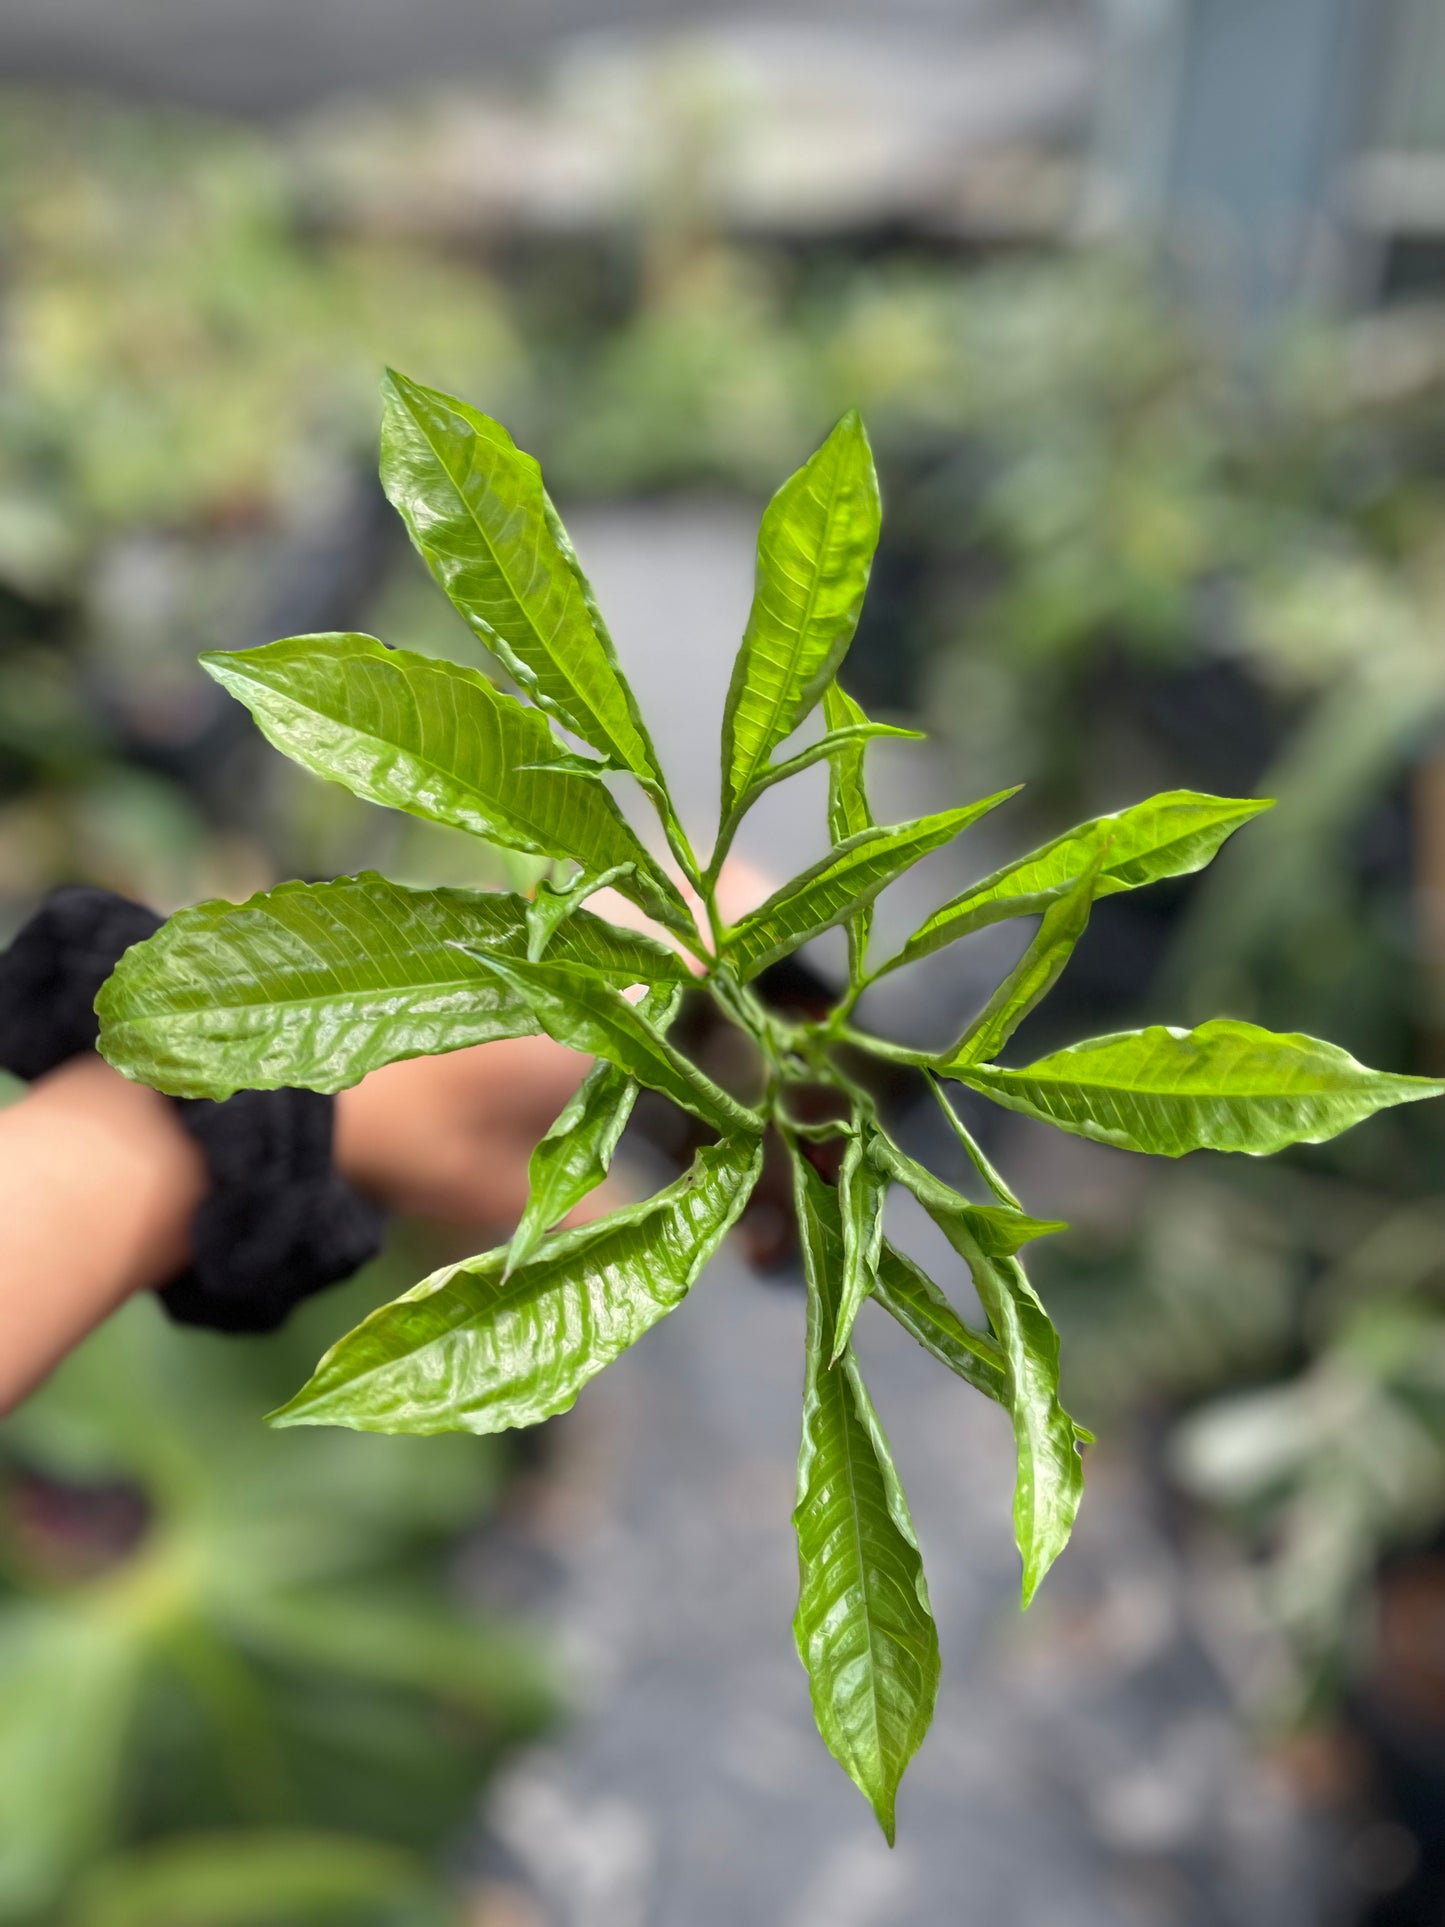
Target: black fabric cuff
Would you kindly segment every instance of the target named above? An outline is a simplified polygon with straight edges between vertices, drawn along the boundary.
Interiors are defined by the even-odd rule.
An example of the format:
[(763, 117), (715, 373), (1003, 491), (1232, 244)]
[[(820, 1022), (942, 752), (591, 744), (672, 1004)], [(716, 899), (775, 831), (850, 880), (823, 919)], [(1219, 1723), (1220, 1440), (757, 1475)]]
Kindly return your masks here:
[[(332, 1160), (335, 1099), (308, 1090), (241, 1091), (223, 1102), (176, 1099), (182, 1123), (202, 1151), (212, 1186), (193, 1220), (193, 1265), (158, 1294), (169, 1315), (179, 1322), (235, 1333), (274, 1331), (301, 1300), (353, 1273), (380, 1250), (385, 1214), (336, 1173)], [(124, 950), (160, 928), (160, 917), (108, 890), (69, 885), (53, 893), (0, 956), (0, 1067), (29, 1081), (94, 1047), (99, 1031), (93, 1001)]]

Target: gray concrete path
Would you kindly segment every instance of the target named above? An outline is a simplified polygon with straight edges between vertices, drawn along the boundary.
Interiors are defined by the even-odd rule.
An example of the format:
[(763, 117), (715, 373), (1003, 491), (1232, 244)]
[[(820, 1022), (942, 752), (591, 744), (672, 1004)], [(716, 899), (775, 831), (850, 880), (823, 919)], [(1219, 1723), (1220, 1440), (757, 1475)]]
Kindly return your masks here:
[(553, 1927), (1234, 1927), (1306, 1927), (1319, 1918), (1307, 1837), (1283, 1789), (1255, 1758), (1189, 1626), (1189, 1580), (1154, 1534), (1126, 1461), (1096, 1452), (1080, 1532), (1026, 1620), (1017, 1613), (1017, 1564), (1010, 1533), (1011, 1445), (1002, 1416), (942, 1371), (872, 1307), (860, 1325), (860, 1353), (911, 1499), (940, 1630), (945, 1669), (936, 1722), (899, 1796), (899, 1847), (890, 1855), (865, 1804), (821, 1746), (790, 1632), (797, 1573), (791, 1527), (802, 1348), (801, 1292), (757, 1283), (731, 1254), (718, 1260), (689, 1302), (600, 1380), (557, 1428), (552, 1461), (535, 1482), (530, 1526), (555, 1576), (550, 1617), (578, 1690), (578, 1715), (553, 1743), (515, 1763), (496, 1788), (488, 1818)]

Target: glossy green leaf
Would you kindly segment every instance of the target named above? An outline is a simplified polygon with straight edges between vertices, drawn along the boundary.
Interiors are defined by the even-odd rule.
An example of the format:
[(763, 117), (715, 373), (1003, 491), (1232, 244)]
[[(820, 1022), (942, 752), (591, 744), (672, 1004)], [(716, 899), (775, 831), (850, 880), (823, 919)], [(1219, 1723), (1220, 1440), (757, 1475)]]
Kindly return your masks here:
[(1229, 834), (1272, 805), (1268, 800), (1219, 798), (1190, 791), (1165, 792), (1122, 811), (1090, 820), (981, 880), (932, 915), (879, 974), (884, 974), (985, 926), (1017, 916), (1040, 913), (1074, 884), (1106, 843), (1107, 853), (1094, 894), (1098, 899), (1169, 877), (1191, 874), (1209, 863)]
[(942, 1055), (936, 1067), (940, 1075), (957, 1076), (965, 1065), (991, 1060), (1058, 980), (1088, 924), (1103, 858), (1100, 852), (1071, 889), (1050, 904), (1026, 950), (955, 1045)]
[(872, 1296), (921, 1346), (960, 1377), (1006, 1409), (1010, 1406), (1010, 1385), (1007, 1366), (994, 1340), (968, 1327), (939, 1287), (908, 1257), (884, 1239), (877, 1267)]
[(633, 868), (630, 864), (596, 874), (583, 871), (560, 889), (544, 879), (539, 884), (526, 909), (528, 961), (542, 961), (556, 931), (589, 897), (610, 886), (619, 886)]
[[(568, 1215), (607, 1175), (613, 1154), (632, 1111), (639, 1087), (637, 1081), (613, 1064), (601, 1059), (595, 1064), (549, 1130), (533, 1150), (529, 1164), (529, 1197), (508, 1250), (508, 1272), (528, 1261), (549, 1229)], [(665, 1033), (681, 999), (681, 986), (655, 988), (641, 1007), (644, 1015)]]
[(571, 1099), (533, 1151), (528, 1166), (529, 1197), (508, 1250), (507, 1272), (528, 1262), (548, 1232), (605, 1179), (615, 1148), (629, 1119), (639, 1087), (635, 1079), (604, 1059), (595, 1063)]
[(725, 940), (726, 958), (744, 981), (822, 931), (846, 919), (927, 854), (945, 845), (1002, 800), (1002, 796), (902, 824), (863, 830), (776, 891), (764, 903), (728, 931)]
[(770, 764), (740, 801), (740, 805), (749, 804), (770, 787), (801, 773), (825, 760), (858, 756), (868, 742), (881, 739), (920, 741), (925, 739), (924, 732), (897, 726), (876, 723), (861, 719), (857, 722), (834, 729), (782, 763)]
[(876, 1146), (894, 1177), (910, 1189), (968, 1265), (977, 1294), (1006, 1363), (1017, 1457), (1014, 1515), (1015, 1534), (1023, 1564), (1022, 1603), (1026, 1609), (1046, 1572), (1067, 1542), (1082, 1495), (1083, 1469), (1077, 1446), (1084, 1434), (1058, 1402), (1059, 1336), (1016, 1258), (992, 1253), (979, 1233), (977, 1213), (985, 1208), (973, 1206), (880, 1136)]
[[(527, 946), (526, 899), (506, 893), (409, 889), (367, 872), (319, 884), (287, 883), (238, 905), (212, 900), (178, 912), (151, 938), (127, 951), (97, 998), (102, 1054), (125, 1074), (176, 1095), (223, 1099), (238, 1089), (292, 1086), (331, 1092), (342, 1090), (385, 1063), (537, 1031), (529, 1008), (457, 945), (470, 944), (522, 960)], [(552, 955), (574, 966), (599, 972), (616, 984), (681, 982), (687, 966), (668, 948), (580, 910), (555, 935)]]
[(970, 1237), (965, 1221), (955, 1219), (951, 1238), (970, 1266), (978, 1296), (1009, 1365), (1012, 1387), (1011, 1408), (1017, 1453), (1014, 1517), (1015, 1535), (1022, 1561), (1021, 1604), (1026, 1610), (1044, 1576), (1067, 1544), (1083, 1493), (1083, 1464), (1078, 1447), (1092, 1436), (1065, 1411), (1059, 1400), (1059, 1336), (1016, 1257), (990, 1257)]
[(802, 1159), (795, 1159), (795, 1190), (808, 1290), (806, 1373), (795, 1526), (798, 1535), (800, 1585), (794, 1636), (809, 1677), (817, 1725), (827, 1746), (871, 1803), (888, 1841), (894, 1841), (896, 1789), (931, 1720), (939, 1676), (938, 1642), (916, 1539), (904, 1492), (850, 1345), (837, 1366), (828, 1363), (840, 1307), (842, 1236), (837, 1196)]
[(842, 1239), (842, 1263), (839, 1293), (839, 1313), (830, 1362), (836, 1364), (848, 1344), (857, 1312), (873, 1288), (883, 1236), (884, 1214), (888, 1184), (886, 1174), (869, 1154), (872, 1132), (870, 1125), (862, 1119), (846, 1147), (841, 1166), (837, 1190)]
[(615, 1064), (639, 1082), (666, 1095), (722, 1133), (760, 1133), (764, 1120), (713, 1082), (660, 1034), (641, 1012), (610, 985), (559, 962), (534, 963), (475, 951), (474, 955), (496, 974), (515, 998), (531, 1009), (542, 1029), (559, 1043)]
[[(875, 826), (865, 782), (865, 744), (859, 742), (836, 751), (829, 760), (828, 829), (836, 847)], [(823, 698), (824, 722), (834, 738), (846, 730), (860, 727), (867, 719), (860, 705), (840, 687), (835, 677), (825, 688)], [(859, 906), (845, 921), (851, 984), (861, 983), (873, 918), (872, 902)]]
[(552, 1239), (534, 1259), (506, 1275), (507, 1247), (440, 1270), (399, 1299), (375, 1312), (327, 1353), (310, 1381), (270, 1422), (281, 1425), (338, 1424), (365, 1431), (424, 1433), (458, 1430), (485, 1433), (533, 1424), (570, 1408), (584, 1385), (682, 1300), (746, 1202), (761, 1168), (761, 1140), (750, 1134), (700, 1149), (689, 1171), (663, 1193)]
[(967, 1225), (971, 1236), (988, 1256), (1011, 1256), (1033, 1240), (1065, 1231), (1068, 1227), (1064, 1221), (1036, 1219), (1021, 1209), (1001, 1203), (980, 1206), (965, 1197), (903, 1151), (882, 1132), (874, 1132), (869, 1141), (869, 1157), (886, 1176), (905, 1185), (928, 1209), (956, 1215)]
[(974, 1065), (960, 1079), (1002, 1105), (1103, 1143), (1173, 1158), (1201, 1148), (1266, 1156), (1293, 1143), (1326, 1141), (1382, 1108), (1445, 1094), (1445, 1082), (1373, 1071), (1336, 1046), (1298, 1033), (1273, 1033), (1248, 1023), (1221, 1018), (1190, 1031), (1160, 1026), (1105, 1036), (1057, 1051), (1022, 1069)]
[(728, 690), (722, 727), (722, 819), (762, 776), (774, 750), (810, 712), (847, 651), (861, 611), (881, 522), (877, 482), (867, 436), (857, 410), (849, 410), (811, 459), (781, 486), (764, 513), (759, 533), (755, 596)]
[(660, 779), (657, 760), (574, 552), (544, 488), (539, 467), (498, 423), (467, 404), (391, 371), (383, 384), (382, 483), (427, 564), (457, 609), (529, 696), (587, 742), (641, 776)]
[(567, 754), (540, 712), (495, 689), (479, 670), (385, 646), (367, 635), (337, 634), (294, 637), (252, 650), (211, 653), (200, 658), (211, 676), (248, 707), (268, 740), (303, 766), (366, 800), (451, 826), (531, 854), (574, 860), (593, 874), (633, 866), (620, 887), (646, 910), (690, 930), (693, 924), (675, 890), (631, 830), (607, 788), (559, 766)]

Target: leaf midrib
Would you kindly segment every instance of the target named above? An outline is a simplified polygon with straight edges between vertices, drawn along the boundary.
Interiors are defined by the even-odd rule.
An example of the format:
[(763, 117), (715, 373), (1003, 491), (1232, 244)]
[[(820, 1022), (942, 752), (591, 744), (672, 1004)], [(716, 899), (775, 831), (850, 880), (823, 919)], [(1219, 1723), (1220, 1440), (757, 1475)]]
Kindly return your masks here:
[[(1254, 1104), (1295, 1099), (1358, 1095), (1361, 1087), (1359, 1082), (1342, 1082), (1328, 1086), (1275, 1086), (1264, 1089), (1242, 1088), (1205, 1090), (1188, 1088), (1112, 1083), (1102, 1078), (1085, 1079), (1037, 1073), (1030, 1068), (981, 1064), (966, 1067), (970, 1075), (960, 1075), (959, 1081), (969, 1083), (974, 1076), (1027, 1080), (1053, 1090), (1088, 1092), (1105, 1091), (1118, 1095), (1179, 1099), (1185, 1101), (1236, 1101)], [(1410, 1082), (1397, 1073), (1372, 1072), (1367, 1075), (1382, 1082)], [(1424, 1079), (1419, 1082), (1429, 1084), (1432, 1080)]]
[(449, 993), (458, 989), (475, 989), (495, 980), (479, 974), (408, 985), (384, 984), (363, 986), (312, 995), (268, 996), (256, 1003), (217, 1001), (214, 997), (190, 1010), (179, 1010), (173, 1006), (163, 1011), (113, 1018), (112, 1023), (115, 1028), (163, 1023), (170, 1024), (213, 1013), (250, 1012), (272, 1009), (287, 1010), (296, 1007), (315, 1009), (373, 996), (428, 995), (436, 992)]
[(875, 1646), (874, 1622), (867, 1588), (863, 1534), (857, 1496), (856, 1458), (854, 1454), (847, 1397), (854, 1387), (845, 1383), (844, 1369), (823, 1365), (824, 1372), (835, 1381), (835, 1396), (838, 1401), (848, 1475), (849, 1501), (855, 1541), (855, 1556), (868, 1652), (869, 1710), (872, 1723), (876, 1758), (880, 1772), (885, 1772), (877, 1682), (878, 1664)]
[[(273, 685), (252, 677), (254, 685), (292, 703), (302, 715), (313, 715), (347, 731), (361, 741), (395, 754), (401, 746), (376, 733), (318, 708), (310, 708), (274, 689)], [(497, 817), (498, 810), (489, 804), (486, 792), (434, 760), (431, 756), (411, 749), (402, 749), (401, 753), (422, 770), (433, 776), (445, 779), (464, 793), (474, 796), (487, 807), (488, 817)], [(554, 832), (540, 828), (534, 818), (513, 808), (508, 801), (501, 822), (515, 824), (539, 841), (545, 836), (550, 843), (560, 848), (560, 840)], [(549, 774), (557, 781), (582, 785), (587, 779), (577, 777), (564, 768), (549, 770), (544, 762), (539, 773)], [(629, 834), (625, 823), (615, 824), (625, 839)], [(604, 810), (600, 820), (611, 825), (615, 821)], [(555, 855), (554, 848), (546, 848), (537, 853)], [(590, 808), (593, 802), (589, 787), (587, 799)], [(547, 742), (556, 747), (549, 730)], [(411, 805), (401, 805), (411, 813)]]

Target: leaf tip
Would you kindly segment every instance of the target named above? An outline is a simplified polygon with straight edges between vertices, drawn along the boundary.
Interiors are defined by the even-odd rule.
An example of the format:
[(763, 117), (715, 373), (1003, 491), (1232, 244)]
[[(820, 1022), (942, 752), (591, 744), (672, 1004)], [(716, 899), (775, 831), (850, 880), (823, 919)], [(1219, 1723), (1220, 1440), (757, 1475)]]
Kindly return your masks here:
[(1026, 1613), (1036, 1596), (1040, 1586), (1050, 1570), (1059, 1551), (1063, 1549), (1062, 1544), (1051, 1548), (1034, 1548), (1025, 1560), (1021, 1577), (1020, 1594), (1020, 1611)]
[(306, 1415), (306, 1387), (302, 1387), (292, 1398), (276, 1409), (264, 1415), (264, 1424), (273, 1429), (286, 1429), (320, 1422), (314, 1418)]
[(215, 681), (225, 686), (231, 673), (235, 673), (230, 658), (234, 652), (225, 650), (208, 650), (198, 655), (197, 660), (200, 667)]

